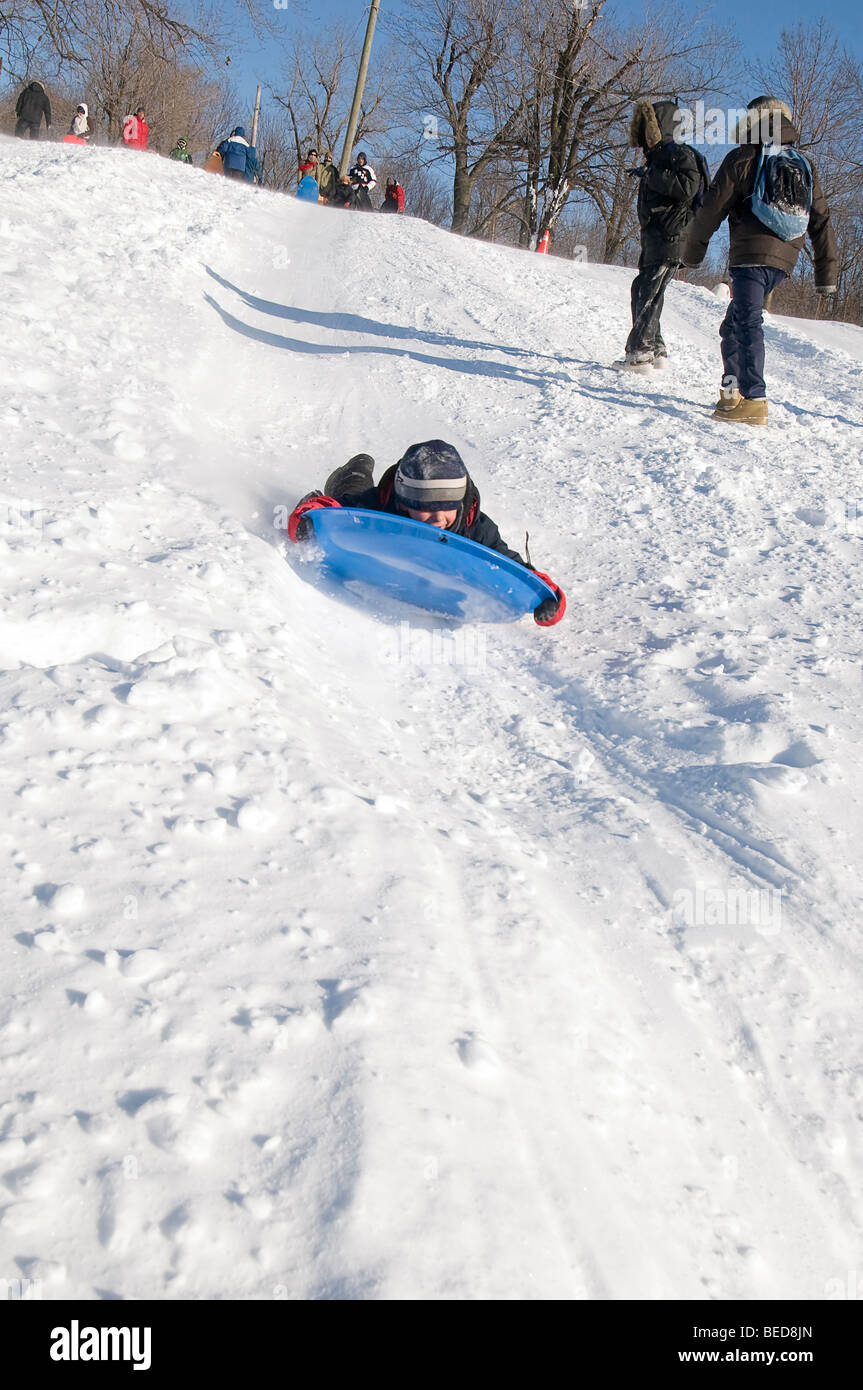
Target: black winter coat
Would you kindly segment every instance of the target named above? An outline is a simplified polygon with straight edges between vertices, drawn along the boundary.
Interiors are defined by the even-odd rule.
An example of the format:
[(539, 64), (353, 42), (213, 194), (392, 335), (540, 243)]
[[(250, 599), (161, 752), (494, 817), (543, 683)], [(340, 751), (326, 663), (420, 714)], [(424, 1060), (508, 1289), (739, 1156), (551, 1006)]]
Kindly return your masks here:
[(40, 82), (32, 82), (20, 93), (16, 106), (16, 116), (20, 119), (36, 125), (40, 124), (44, 113), (46, 126), (51, 127), (51, 109), (49, 99)]
[[(723, 160), (703, 202), (688, 230), (684, 251), (684, 263), (690, 266), (701, 265), (710, 239), (727, 216), (729, 221), (731, 267), (769, 266), (791, 275), (804, 242), (804, 236), (786, 243), (755, 216), (750, 205), (761, 150), (760, 127), (754, 120), (745, 140)], [(808, 231), (814, 252), (816, 285), (836, 286), (837, 250), (828, 207), (813, 165), (813, 196)], [(782, 114), (780, 139), (784, 146), (798, 143), (798, 133), (789, 119)]]
[[(326, 494), (344, 505), (378, 511), (401, 514), (394, 500), (393, 487), (397, 465), (392, 465), (382, 476), (377, 486), (373, 482), (373, 462), (366, 455), (362, 463), (352, 461), (331, 473), (325, 485)], [(468, 477), (466, 497), (459, 509), (455, 524), (449, 530), (509, 557), (521, 564), (526, 563), (519, 554), (508, 547), (502, 539), (497, 525), (481, 511), (479, 493), (473, 481)]]
[(655, 102), (652, 106), (661, 142), (651, 146), (641, 145), (645, 152), (645, 166), (640, 175), (637, 210), (641, 230), (642, 252), (641, 259), (644, 264), (657, 263), (675, 264), (681, 261), (684, 235), (696, 202), (706, 189), (709, 181), (709, 172), (703, 156), (690, 146), (676, 141), (675, 113), (679, 110), (673, 102)]

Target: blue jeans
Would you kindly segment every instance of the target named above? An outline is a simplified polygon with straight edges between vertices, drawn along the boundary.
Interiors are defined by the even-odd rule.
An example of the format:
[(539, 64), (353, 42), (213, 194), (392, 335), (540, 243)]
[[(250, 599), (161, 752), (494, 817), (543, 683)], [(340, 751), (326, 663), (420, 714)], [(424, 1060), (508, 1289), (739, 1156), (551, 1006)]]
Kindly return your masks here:
[(762, 324), (762, 313), (766, 296), (787, 277), (784, 271), (765, 266), (749, 267), (735, 267), (731, 269), (732, 297), (719, 330), (723, 363), (723, 376), (734, 378), (743, 397), (747, 399), (764, 399), (767, 394), (763, 375), (765, 354)]

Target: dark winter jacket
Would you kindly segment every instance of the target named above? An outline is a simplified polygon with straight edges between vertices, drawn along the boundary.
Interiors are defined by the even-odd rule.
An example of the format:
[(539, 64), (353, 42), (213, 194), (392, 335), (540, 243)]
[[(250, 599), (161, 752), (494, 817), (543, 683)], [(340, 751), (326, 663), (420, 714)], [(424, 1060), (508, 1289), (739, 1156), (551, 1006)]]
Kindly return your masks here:
[(330, 197), (333, 192), (338, 181), (338, 169), (326, 153), (318, 164), (315, 174), (318, 182), (321, 196), (326, 199)]
[(641, 231), (642, 263), (678, 264), (681, 260), (682, 241), (695, 206), (708, 187), (709, 173), (704, 156), (688, 145), (674, 139), (680, 128), (674, 120), (679, 109), (674, 102), (637, 102), (630, 129), (630, 144), (645, 151), (645, 165), (640, 175), (637, 209)]
[(231, 136), (222, 141), (217, 148), (218, 153), (222, 156), (224, 173), (233, 172), (242, 174), (245, 180), (252, 182), (260, 175), (261, 166), (256, 154), (256, 149), (246, 141), (242, 127), (235, 129)]
[(41, 122), (42, 116), (44, 115), (47, 128), (51, 126), (51, 111), (50, 102), (44, 88), (40, 82), (34, 81), (24, 88), (19, 96), (16, 106), (16, 116), (21, 120), (38, 126)]
[(349, 181), (345, 182), (340, 179), (334, 184), (327, 201), (330, 206), (350, 209), (354, 207), (357, 191)]
[(377, 182), (375, 171), (367, 162), (365, 155), (361, 152), (357, 157), (357, 161), (354, 166), (349, 169), (349, 176), (354, 184), (365, 188), (369, 191), (375, 187)]
[[(338, 469), (327, 479), (324, 493), (344, 505), (377, 511), (401, 514), (393, 496), (394, 482), (397, 465), (392, 465), (383, 475), (376, 486), (373, 482), (372, 462), (358, 463), (352, 461)], [(479, 492), (468, 475), (465, 499), (459, 508), (455, 522), (450, 530), (524, 564), (522, 557), (507, 546), (501, 538), (497, 525), (481, 511)]]
[[(779, 111), (781, 122), (781, 144), (795, 145), (799, 138), (786, 104), (773, 101), (773, 105), (753, 107), (735, 134), (739, 144), (722, 162), (702, 204), (689, 228), (684, 247), (684, 263), (689, 266), (701, 265), (710, 239), (725, 218), (729, 221), (731, 267), (768, 266), (791, 274), (804, 243), (804, 236), (785, 242), (756, 217), (750, 206), (762, 144), (761, 117), (767, 112)], [(837, 250), (828, 207), (813, 165), (813, 193), (808, 232), (814, 250), (816, 286), (836, 286)]]
[(404, 190), (399, 183), (388, 183), (386, 189), (384, 201), (381, 207), (381, 211), (395, 213), (403, 213), (405, 206), (405, 195)]

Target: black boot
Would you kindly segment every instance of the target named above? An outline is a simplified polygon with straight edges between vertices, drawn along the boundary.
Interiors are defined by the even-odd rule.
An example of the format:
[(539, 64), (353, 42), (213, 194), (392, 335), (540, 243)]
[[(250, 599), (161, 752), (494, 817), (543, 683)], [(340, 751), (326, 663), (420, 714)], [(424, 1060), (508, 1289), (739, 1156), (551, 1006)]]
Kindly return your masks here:
[(345, 464), (336, 469), (327, 479), (324, 489), (325, 493), (340, 500), (344, 497), (361, 494), (373, 486), (374, 459), (366, 453), (361, 453), (354, 456)]

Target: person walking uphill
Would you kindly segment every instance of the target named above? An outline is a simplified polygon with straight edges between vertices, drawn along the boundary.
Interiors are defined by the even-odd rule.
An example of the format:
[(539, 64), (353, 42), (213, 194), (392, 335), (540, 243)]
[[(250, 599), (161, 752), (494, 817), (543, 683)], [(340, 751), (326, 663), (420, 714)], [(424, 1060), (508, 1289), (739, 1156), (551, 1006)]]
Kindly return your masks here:
[(623, 358), (613, 363), (615, 369), (646, 374), (667, 364), (667, 350), (659, 327), (665, 290), (681, 261), (681, 245), (685, 228), (709, 183), (708, 163), (698, 151), (676, 139), (680, 118), (679, 109), (673, 101), (637, 102), (630, 127), (630, 144), (643, 150), (646, 163), (634, 173), (639, 177), (637, 210), (641, 231), (641, 249), (637, 275), (631, 286), (632, 327)]
[(261, 167), (257, 157), (255, 148), (249, 144), (245, 137), (245, 129), (237, 126), (230, 136), (218, 144), (217, 151), (223, 159), (223, 172), (225, 177), (252, 182), (260, 178)]
[[(461, 535), (525, 565), (524, 559), (505, 544), (495, 523), (480, 509), (480, 496), (456, 448), (443, 440), (432, 440), (410, 445), (398, 462), (385, 471), (377, 485), (373, 482), (374, 460), (369, 454), (358, 454), (334, 471), (325, 482), (325, 492), (312, 492), (299, 501), (288, 520), (288, 539), (300, 543), (313, 535), (313, 526), (305, 514), (320, 507), (344, 506), (392, 513)], [(528, 564), (554, 591), (554, 596), (542, 601), (534, 611), (533, 617), (539, 626), (552, 626), (561, 620), (566, 610), (565, 594), (555, 582)]]
[(724, 374), (713, 418), (724, 423), (768, 424), (768, 411), (765, 382), (762, 313), (767, 295), (793, 271), (807, 231), (814, 249), (816, 293), (828, 295), (836, 293), (837, 251), (829, 210), (811, 161), (794, 148), (799, 137), (786, 104), (772, 95), (758, 96), (750, 104), (734, 135), (739, 145), (723, 161), (687, 233), (683, 263), (692, 267), (702, 264), (710, 239), (725, 218), (729, 220), (730, 245), (731, 299), (719, 330)]
[(51, 129), (51, 109), (49, 99), (41, 82), (32, 81), (19, 95), (16, 105), (16, 121), (15, 135), (21, 138), (39, 139), (42, 119), (44, 115), (46, 126), (46, 134)]

